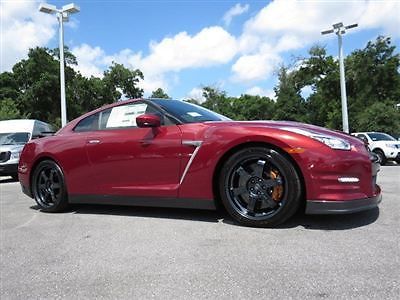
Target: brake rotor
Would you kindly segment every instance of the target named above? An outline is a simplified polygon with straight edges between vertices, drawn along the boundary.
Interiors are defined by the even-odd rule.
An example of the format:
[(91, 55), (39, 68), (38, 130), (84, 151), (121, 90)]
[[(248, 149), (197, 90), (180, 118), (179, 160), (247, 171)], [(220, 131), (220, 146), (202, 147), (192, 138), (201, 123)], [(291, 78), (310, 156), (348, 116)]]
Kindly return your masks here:
[[(279, 202), (281, 199), (283, 192), (283, 187), (282, 185), (278, 185), (274, 187), (273, 187), (272, 191), (272, 195), (271, 195), (273, 200), (277, 202)], [(279, 172), (276, 170), (271, 170), (269, 174), (271, 179), (278, 179), (280, 176)]]

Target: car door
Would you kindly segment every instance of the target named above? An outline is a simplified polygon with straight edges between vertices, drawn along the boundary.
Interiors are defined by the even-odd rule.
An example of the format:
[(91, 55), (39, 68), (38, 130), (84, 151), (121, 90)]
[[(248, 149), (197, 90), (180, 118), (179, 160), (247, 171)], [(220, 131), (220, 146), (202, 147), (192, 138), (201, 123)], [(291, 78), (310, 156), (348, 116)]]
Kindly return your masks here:
[(99, 122), (99, 130), (91, 133), (88, 137), (86, 144), (86, 150), (92, 174), (90, 193), (97, 195), (113, 195), (147, 197), (177, 197), (178, 192), (182, 145), (181, 140), (181, 132), (178, 126), (172, 124), (163, 124), (159, 127), (151, 128), (140, 128), (136, 126), (136, 116), (146, 113), (159, 113), (156, 108), (146, 102), (138, 101), (110, 108), (100, 113)]

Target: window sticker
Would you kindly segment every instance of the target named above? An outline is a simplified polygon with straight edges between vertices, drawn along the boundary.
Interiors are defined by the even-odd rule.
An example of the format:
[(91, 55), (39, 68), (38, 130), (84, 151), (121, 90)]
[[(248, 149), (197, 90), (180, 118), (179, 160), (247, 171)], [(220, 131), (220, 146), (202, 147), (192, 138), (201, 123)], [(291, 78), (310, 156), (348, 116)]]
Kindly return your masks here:
[(148, 105), (144, 103), (140, 103), (142, 104), (138, 104), (119, 106), (112, 108), (110, 115), (107, 122), (106, 128), (125, 127), (137, 127), (136, 121), (136, 117), (140, 115), (145, 113), (147, 106)]
[(202, 115), (197, 112), (187, 112), (187, 114), (193, 117), (201, 117)]

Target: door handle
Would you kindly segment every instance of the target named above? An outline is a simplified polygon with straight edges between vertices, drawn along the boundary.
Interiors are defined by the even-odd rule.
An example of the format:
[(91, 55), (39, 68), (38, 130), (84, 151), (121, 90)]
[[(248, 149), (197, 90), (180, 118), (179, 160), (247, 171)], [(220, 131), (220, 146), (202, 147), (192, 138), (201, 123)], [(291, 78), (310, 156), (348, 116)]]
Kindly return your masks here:
[(91, 144), (99, 144), (100, 142), (100, 140), (94, 139), (93, 140), (89, 140), (88, 143)]

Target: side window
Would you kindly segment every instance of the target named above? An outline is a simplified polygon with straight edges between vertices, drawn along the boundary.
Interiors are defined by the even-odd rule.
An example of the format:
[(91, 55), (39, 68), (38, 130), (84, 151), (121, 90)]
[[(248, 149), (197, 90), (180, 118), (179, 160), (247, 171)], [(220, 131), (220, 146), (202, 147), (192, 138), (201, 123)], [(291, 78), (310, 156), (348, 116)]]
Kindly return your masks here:
[(368, 141), (367, 137), (363, 134), (357, 134), (357, 137), (365, 142), (369, 142)]
[(98, 127), (99, 113), (96, 113), (85, 118), (78, 123), (74, 129), (75, 132), (80, 132), (93, 131), (98, 130)]
[(101, 112), (99, 122), (101, 130), (114, 129), (133, 128), (137, 127), (136, 120), (137, 116), (148, 113), (158, 113), (154, 108), (150, 106), (146, 103), (139, 102), (137, 103), (131, 103), (124, 105), (114, 107), (110, 109), (105, 110)]

